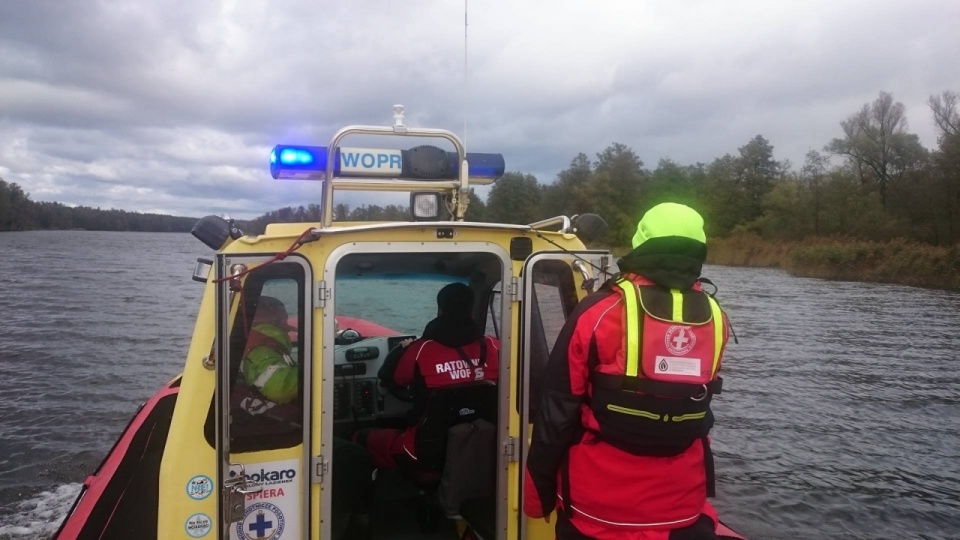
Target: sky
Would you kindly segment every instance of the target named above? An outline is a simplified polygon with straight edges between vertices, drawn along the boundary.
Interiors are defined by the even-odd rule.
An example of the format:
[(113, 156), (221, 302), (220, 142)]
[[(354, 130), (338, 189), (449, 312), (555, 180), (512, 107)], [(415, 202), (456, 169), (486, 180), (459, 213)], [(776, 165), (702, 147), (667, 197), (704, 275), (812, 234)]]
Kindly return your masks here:
[[(960, 88), (960, 3), (955, 0), (903, 1), (865, 0), (675, 0), (519, 1), (469, 0), (466, 51), (463, 0), (356, 0), (345, 2), (295, 0), (111, 1), (1, 0), (0, 5), (0, 178), (20, 185), (33, 200), (197, 217), (212, 214), (248, 219), (281, 207), (320, 203), (320, 183), (271, 179), (268, 166), (269, 149), (280, 143), (326, 145), (338, 128), (351, 124), (391, 125), (393, 104), (404, 104), (408, 126), (449, 129), (466, 139), (468, 151), (503, 153), (508, 170), (534, 174), (541, 183), (551, 183), (580, 151), (592, 157), (615, 141), (630, 146), (651, 169), (664, 157), (683, 164), (713, 161), (761, 134), (773, 144), (776, 158), (801, 166), (804, 155), (841, 135), (839, 122), (886, 90), (906, 106), (909, 127), (929, 149), (936, 146), (936, 131), (926, 102), (930, 95)], [(351, 205), (391, 202), (377, 196), (347, 191), (335, 199)]]

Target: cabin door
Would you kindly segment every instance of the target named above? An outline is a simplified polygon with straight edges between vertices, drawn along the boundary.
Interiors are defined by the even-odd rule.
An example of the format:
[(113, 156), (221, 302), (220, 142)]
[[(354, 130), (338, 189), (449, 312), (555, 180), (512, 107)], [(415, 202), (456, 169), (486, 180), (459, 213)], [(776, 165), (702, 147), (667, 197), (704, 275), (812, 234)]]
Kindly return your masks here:
[[(520, 499), (522, 508), (523, 478), (531, 435), (531, 424), (538, 408), (542, 376), (555, 342), (568, 316), (583, 297), (599, 288), (611, 275), (611, 257), (608, 252), (592, 251), (570, 252), (539, 252), (526, 260), (521, 273), (522, 278), (521, 363), (519, 375), (520, 403)], [(544, 520), (527, 519), (521, 512), (519, 526), (520, 538), (553, 538), (553, 525), (546, 524)]]
[(310, 427), (313, 305), (311, 268), (306, 260), (295, 254), (278, 263), (269, 256), (218, 255), (217, 278), (224, 280), (217, 285), (215, 370), (217, 376), (215, 402), (215, 441), (217, 459), (218, 537), (222, 540), (279, 540), (307, 538), (309, 532), (310, 460)]

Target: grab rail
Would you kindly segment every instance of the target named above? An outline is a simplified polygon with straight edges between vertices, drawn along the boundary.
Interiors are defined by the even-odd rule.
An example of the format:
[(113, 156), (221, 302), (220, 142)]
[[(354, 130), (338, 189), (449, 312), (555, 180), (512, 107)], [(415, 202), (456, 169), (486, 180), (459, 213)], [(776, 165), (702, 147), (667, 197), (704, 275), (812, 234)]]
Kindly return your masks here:
[(403, 124), (403, 105), (395, 105), (393, 109), (394, 113), (394, 125), (389, 127), (356, 125), (342, 128), (333, 137), (327, 148), (326, 177), (324, 184), (321, 202), (323, 228), (332, 226), (333, 216), (334, 170), (337, 150), (342, 139), (349, 135), (387, 135), (446, 139), (456, 148), (459, 164), (459, 180), (452, 180), (448, 182), (424, 182), (416, 183), (406, 182), (401, 186), (394, 181), (374, 178), (351, 178), (347, 181), (341, 182), (343, 189), (362, 189), (376, 186), (385, 190), (408, 191), (412, 188), (419, 189), (434, 189), (441, 187), (461, 190), (463, 201), (458, 201), (456, 209), (455, 220), (462, 220), (465, 209), (466, 190), (469, 186), (469, 178), (465, 147), (458, 137), (451, 131), (439, 129), (417, 128), (409, 128)]

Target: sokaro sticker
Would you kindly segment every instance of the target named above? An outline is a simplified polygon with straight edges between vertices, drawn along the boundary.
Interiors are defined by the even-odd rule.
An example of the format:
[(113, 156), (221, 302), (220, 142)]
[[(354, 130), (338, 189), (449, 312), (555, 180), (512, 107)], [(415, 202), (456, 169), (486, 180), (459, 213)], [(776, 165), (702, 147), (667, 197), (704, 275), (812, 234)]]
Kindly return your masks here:
[(299, 538), (301, 533), (301, 517), (300, 459), (289, 459), (245, 464), (246, 477), (248, 484), (259, 487), (258, 491), (245, 495), (244, 506), (243, 520), (228, 526), (230, 540), (284, 540), (290, 538)]
[(278, 540), (284, 531), (285, 521), (282, 511), (275, 505), (264, 502), (259, 502), (247, 507), (243, 520), (238, 523), (236, 528), (237, 536), (251, 540)]

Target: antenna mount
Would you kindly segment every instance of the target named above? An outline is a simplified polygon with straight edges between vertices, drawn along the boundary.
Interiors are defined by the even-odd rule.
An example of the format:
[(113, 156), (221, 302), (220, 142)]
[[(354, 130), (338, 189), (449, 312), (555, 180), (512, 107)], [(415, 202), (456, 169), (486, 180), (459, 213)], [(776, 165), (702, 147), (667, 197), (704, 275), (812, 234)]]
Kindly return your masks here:
[(404, 123), (404, 106), (401, 104), (397, 104), (393, 106), (393, 113), (394, 123), (393, 128), (394, 132), (402, 133), (408, 131)]

